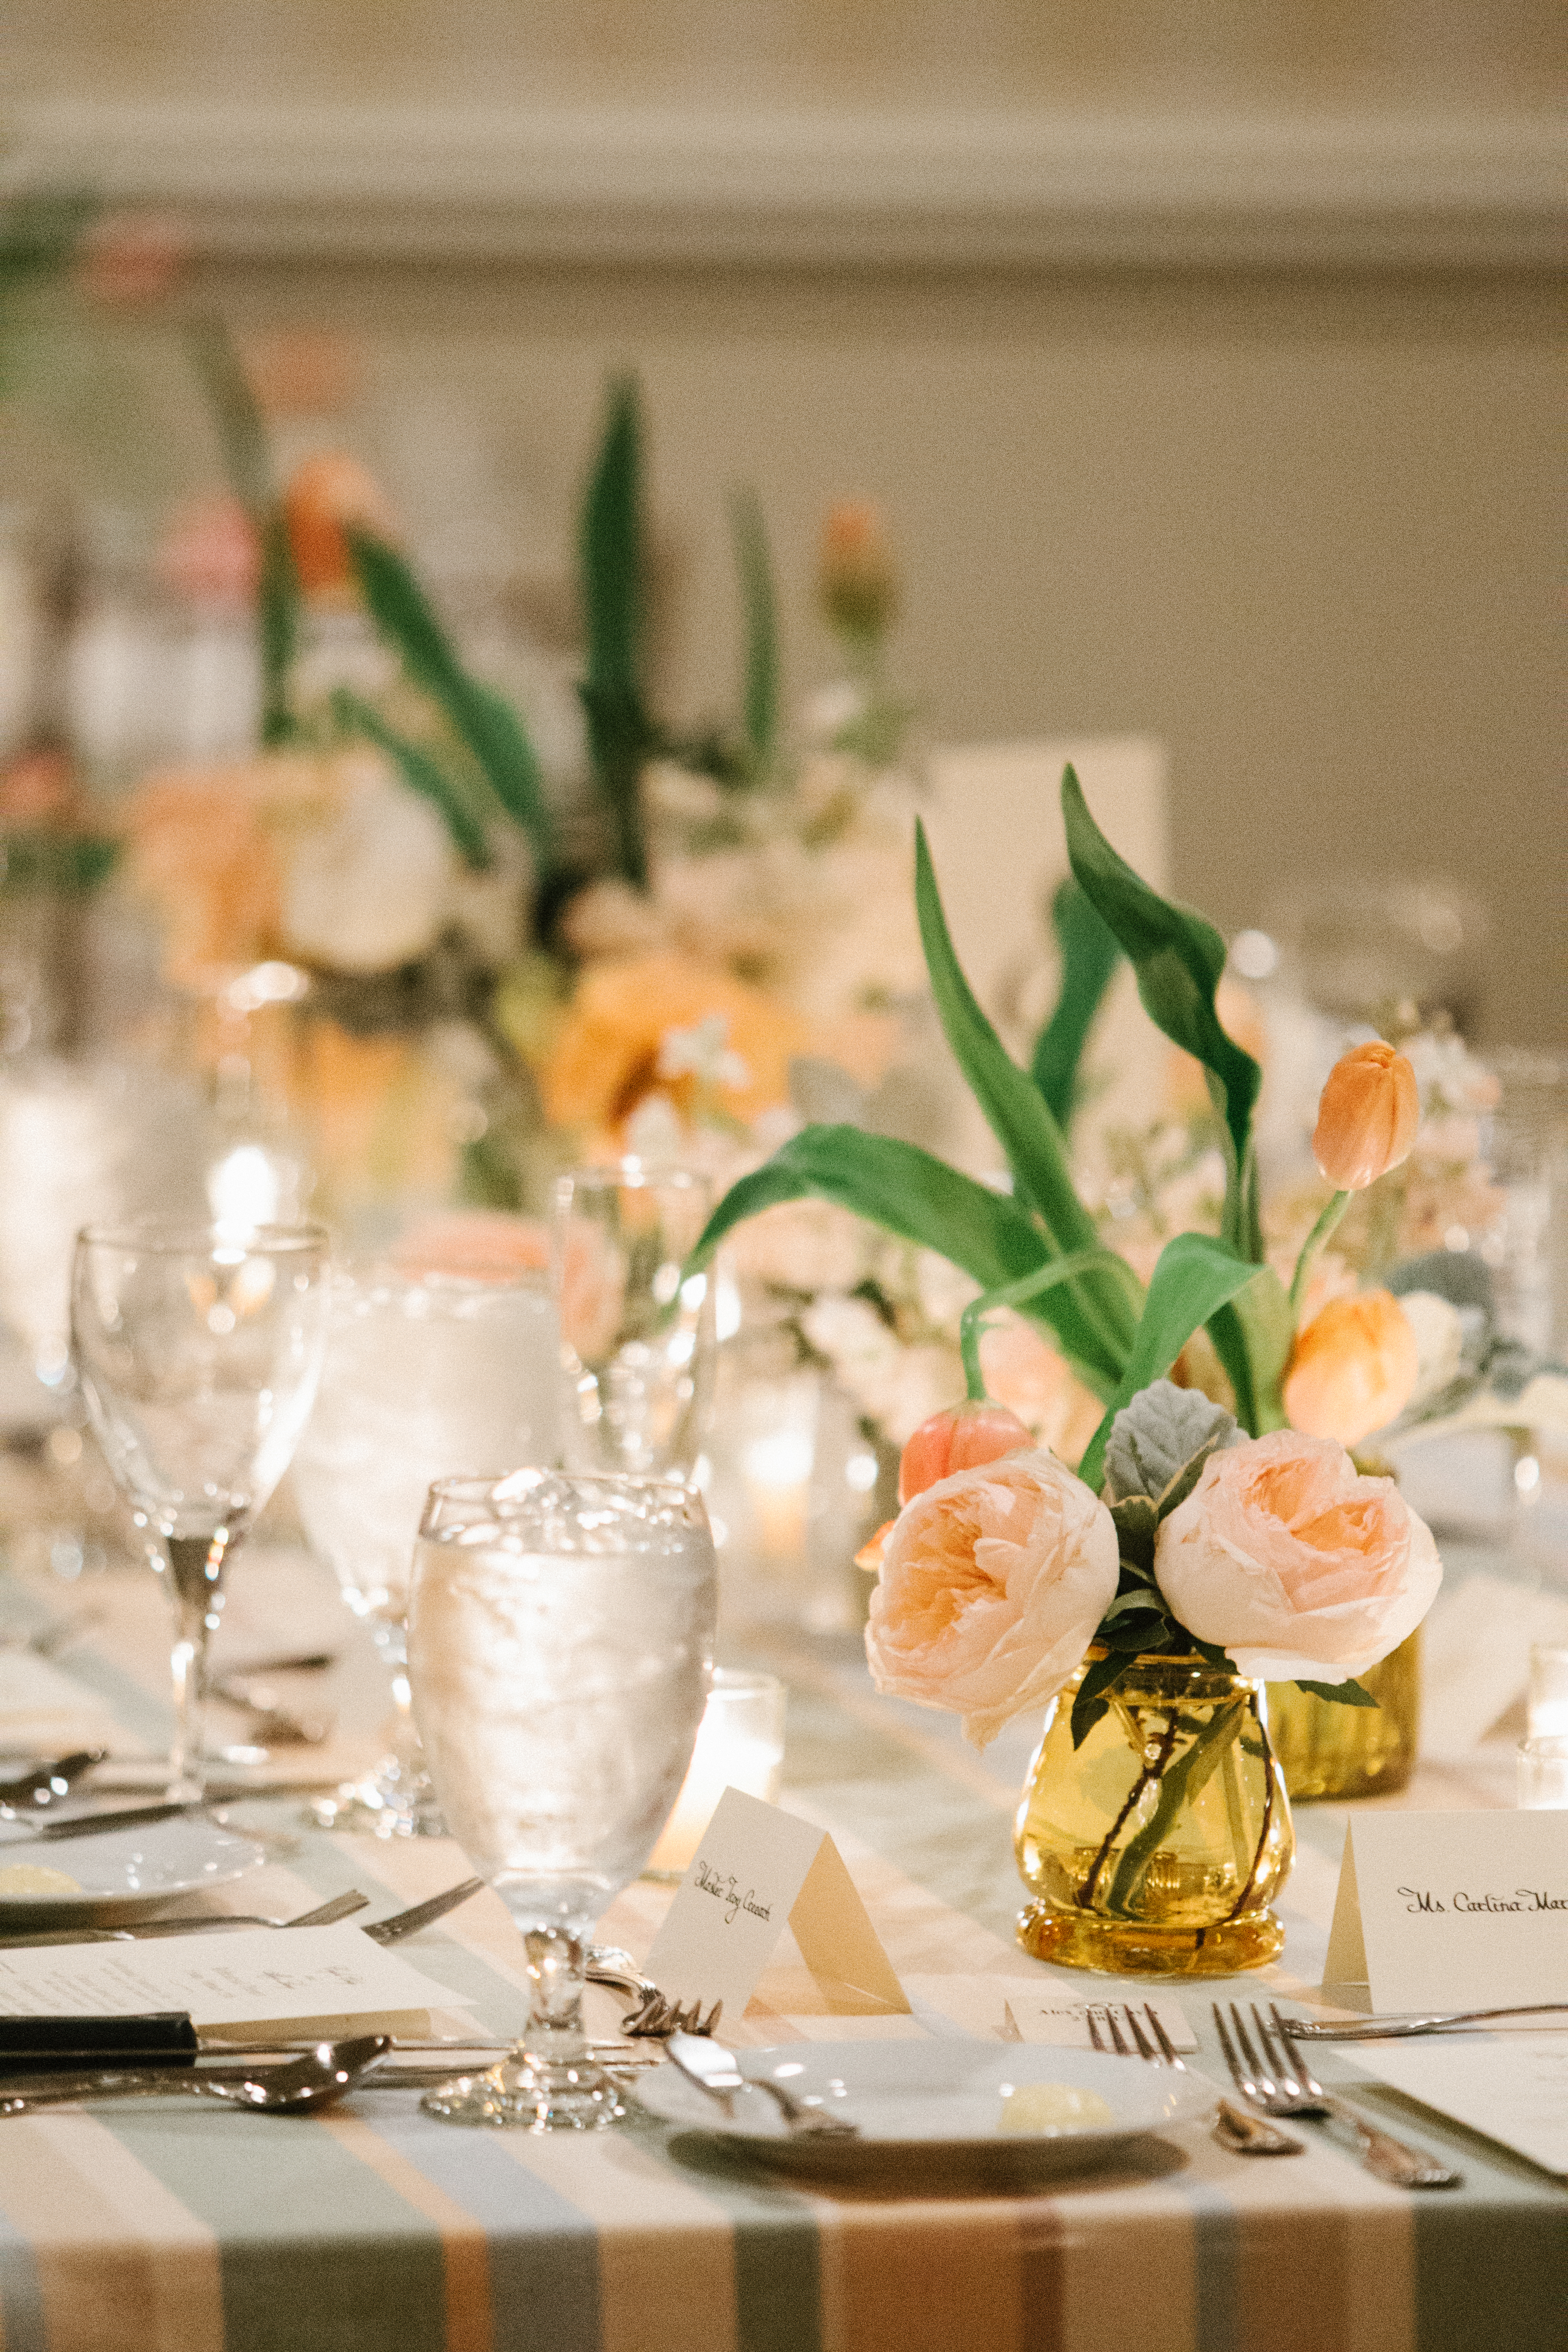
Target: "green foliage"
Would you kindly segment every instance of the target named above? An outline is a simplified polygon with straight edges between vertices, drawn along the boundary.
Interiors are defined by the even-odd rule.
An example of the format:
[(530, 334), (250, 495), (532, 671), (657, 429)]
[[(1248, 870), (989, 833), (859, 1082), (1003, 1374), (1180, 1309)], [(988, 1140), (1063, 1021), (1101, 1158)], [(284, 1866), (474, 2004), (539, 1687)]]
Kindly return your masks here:
[(298, 732), (289, 697), (289, 677), (298, 646), (300, 594), (284, 518), (278, 499), (267, 430), (232, 341), (221, 320), (207, 318), (192, 321), (186, 330), (186, 342), (195, 372), (206, 393), (229, 484), (248, 514), (260, 543), (259, 630), (263, 675), (262, 741), (269, 748), (287, 742)]
[(455, 848), (472, 871), (486, 871), (492, 862), (484, 830), (458, 787), (436, 760), (389, 725), (374, 708), (345, 689), (339, 689), (332, 698), (333, 715), (345, 732), (362, 735), (390, 755), (411, 788), (436, 807), (445, 822)]
[(1322, 1682), (1297, 1678), (1297, 1687), (1325, 1701), (1360, 1707), (1377, 1708), (1380, 1703), (1354, 1678), (1331, 1685)]
[[(813, 1197), (829, 1200), (900, 1237), (945, 1255), (988, 1291), (997, 1290), (1049, 1263), (1044, 1239), (1026, 1210), (914, 1146), (845, 1126), (817, 1126), (805, 1129), (757, 1170), (733, 1186), (716, 1208), (689, 1263), (691, 1272), (708, 1265), (723, 1236), (746, 1218), (780, 1202)], [(1051, 1328), (1064, 1354), (1092, 1392), (1106, 1398), (1114, 1387), (1115, 1372), (1106, 1362), (1102, 1342), (1074, 1293), (1064, 1286), (1046, 1294), (1024, 1310)]]
[[(1010, 1058), (972, 992), (952, 947), (922, 825), (916, 824), (916, 901), (926, 962), (939, 1017), (953, 1054), (1010, 1164), (1018, 1198), (1039, 1215), (1053, 1255), (1097, 1251), (1100, 1245), (1097, 1226), (1074, 1190), (1061, 1133), (1037, 1088)], [(1124, 1284), (1104, 1271), (1086, 1271), (1075, 1286), (1079, 1313), (1095, 1339), (1094, 1359), (1114, 1375), (1131, 1337), (1134, 1313)]]
[(1032, 1076), (1063, 1134), (1069, 1129), (1079, 1087), (1079, 1071), (1085, 1043), (1121, 953), (1117, 940), (1076, 879), (1065, 877), (1053, 897), (1051, 919), (1059, 951), (1060, 979), (1056, 1007), (1036, 1040), (1032, 1060)]
[(773, 768), (777, 744), (780, 671), (774, 587), (765, 527), (759, 500), (752, 489), (737, 491), (731, 499), (731, 526), (743, 607), (745, 637), (743, 724), (752, 776), (763, 776)]
[(1092, 1486), (1099, 1486), (1105, 1451), (1116, 1414), (1141, 1391), (1167, 1372), (1190, 1336), (1246, 1287), (1271, 1274), (1240, 1259), (1213, 1236), (1185, 1233), (1175, 1235), (1163, 1249), (1148, 1288), (1144, 1308), (1110, 1408), (1080, 1463), (1079, 1475)]
[(1104, 1451), (1105, 1486), (1108, 1496), (1119, 1504), (1143, 1497), (1152, 1505), (1155, 1520), (1162, 1519), (1191, 1492), (1211, 1454), (1238, 1441), (1235, 1417), (1200, 1391), (1183, 1389), (1162, 1378), (1151, 1383), (1115, 1415)]
[(1070, 764), (1064, 772), (1060, 795), (1073, 874), (1134, 967), (1142, 1002), (1158, 1027), (1208, 1070), (1225, 1121), (1229, 1165), (1225, 1236), (1237, 1254), (1261, 1263), (1263, 1253), (1258, 1214), (1256, 1166), (1250, 1127), (1261, 1081), (1259, 1066), (1223, 1030), (1214, 1000), (1226, 961), (1225, 942), (1205, 918), (1160, 898), (1118, 854), (1095, 824)]
[(605, 430), (587, 488), (579, 521), (579, 560), (587, 643), (587, 670), (579, 690), (586, 714), (595, 777), (614, 824), (618, 869), (635, 887), (647, 887), (648, 868), (638, 789), (641, 765), (658, 738), (644, 705), (641, 669), (644, 645), (641, 423), (636, 380), (624, 376), (612, 385)]
[(351, 528), (344, 533), (372, 614), (386, 637), (397, 647), (410, 678), (432, 697), (479, 764), (501, 807), (528, 833), (542, 877), (549, 873), (553, 860), (553, 834), (537, 758), (519, 718), (503, 698), (465, 670), (405, 561), (392, 549), (365, 532)]

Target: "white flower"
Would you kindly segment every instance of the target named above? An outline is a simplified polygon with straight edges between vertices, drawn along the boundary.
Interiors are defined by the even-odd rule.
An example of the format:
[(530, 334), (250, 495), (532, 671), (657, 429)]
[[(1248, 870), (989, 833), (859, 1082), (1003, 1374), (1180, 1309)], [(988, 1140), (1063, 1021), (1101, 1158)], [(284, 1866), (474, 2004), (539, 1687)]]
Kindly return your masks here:
[(742, 1058), (728, 1047), (729, 1022), (727, 1015), (716, 1013), (689, 1028), (671, 1027), (661, 1038), (658, 1058), (658, 1076), (671, 1080), (689, 1074), (706, 1086), (742, 1088), (752, 1083), (752, 1072)]
[(1458, 1307), (1436, 1293), (1418, 1290), (1403, 1294), (1398, 1301), (1416, 1338), (1418, 1364), (1415, 1386), (1405, 1410), (1406, 1413), (1446, 1389), (1458, 1375), (1463, 1365), (1464, 1321)]
[(434, 809), (399, 781), (374, 755), (353, 753), (332, 761), (330, 775), (338, 805), (320, 823), (302, 830), (292, 841), (283, 894), (283, 920), (290, 950), (307, 961), (348, 971), (383, 971), (419, 957), (434, 946), (447, 912), (453, 856), (445, 824)]

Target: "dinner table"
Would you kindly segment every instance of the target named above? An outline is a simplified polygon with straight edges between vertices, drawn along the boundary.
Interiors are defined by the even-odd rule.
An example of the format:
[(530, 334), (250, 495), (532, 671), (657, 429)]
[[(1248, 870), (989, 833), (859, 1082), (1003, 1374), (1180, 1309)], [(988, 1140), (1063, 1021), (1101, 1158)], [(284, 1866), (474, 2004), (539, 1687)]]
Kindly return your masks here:
[[(1568, 2344), (1568, 2182), (1373, 2078), (1351, 2044), (1322, 2044), (1315, 2070), (1374, 2121), (1463, 2173), (1458, 2188), (1410, 2192), (1372, 2177), (1342, 2134), (1309, 2119), (1289, 2161), (1238, 2157), (1199, 2121), (1148, 2135), (1098, 2168), (1031, 2179), (869, 2171), (847, 2180), (775, 2169), (716, 2136), (662, 2122), (637, 2104), (610, 2130), (551, 2133), (457, 2127), (422, 2111), (417, 2089), (365, 2083), (323, 2114), (267, 2116), (180, 2098), (89, 2103), (0, 2118), (0, 2345), (5, 2352), (1547, 2352)], [(789, 1688), (783, 1806), (831, 1834), (901, 1981), (1026, 1979), (1073, 2000), (1174, 2000), (1198, 2040), (1187, 2063), (1229, 2091), (1209, 2005), (1232, 1999), (1318, 2007), (1349, 1807), (1326, 1801), (1296, 1809), (1297, 1860), (1279, 1906), (1288, 1934), (1279, 1960), (1240, 1979), (1121, 1980), (1034, 1962), (1017, 1946), (1013, 1821), (1037, 1724), (1016, 1724), (982, 1752), (965, 1745), (952, 1718), (876, 1694), (855, 1632), (811, 1634), (779, 1624), (726, 1642), (730, 1659), (780, 1675)], [(315, 1826), (305, 1780), (353, 1770), (374, 1755), (386, 1685), (367, 1642), (320, 1569), (280, 1540), (237, 1555), (219, 1661), (330, 1648), (338, 1663), (309, 1686), (337, 1720), (329, 1748), (279, 1748), (258, 1772), (229, 1771), (219, 1810), (258, 1838), (266, 1860), (189, 1907), (285, 1917), (352, 1886), (370, 1897), (366, 1920), (440, 1891), (469, 1870), (451, 1841), (345, 1835)], [(96, 1782), (104, 1791), (153, 1789), (166, 1728), (167, 1612), (155, 1578), (130, 1564), (73, 1584), (0, 1570), (0, 1663), (40, 1629), (73, 1618), (48, 1664), (115, 1751)], [(496, 2037), (514, 2034), (526, 2013), (524, 1951), (499, 1898), (488, 1888), (399, 1949)], [(938, 2036), (956, 2030), (926, 1998), (903, 2015), (840, 2016), (785, 1935), (744, 2015), (722, 2021), (734, 2046)], [(1404, 1792), (1363, 1805), (1459, 1811), (1512, 1804), (1513, 1745), (1506, 1730), (1465, 1752), (1422, 1759)], [(1472, 1545), (1448, 1559), (1536, 1594), (1562, 1576), (1560, 1549)], [(643, 1958), (673, 1895), (645, 1877), (614, 1900), (595, 1933)], [(615, 2035), (626, 2000), (603, 1988), (589, 1994), (592, 2031)], [(235, 1741), (246, 1718), (216, 1706), (216, 1738)]]

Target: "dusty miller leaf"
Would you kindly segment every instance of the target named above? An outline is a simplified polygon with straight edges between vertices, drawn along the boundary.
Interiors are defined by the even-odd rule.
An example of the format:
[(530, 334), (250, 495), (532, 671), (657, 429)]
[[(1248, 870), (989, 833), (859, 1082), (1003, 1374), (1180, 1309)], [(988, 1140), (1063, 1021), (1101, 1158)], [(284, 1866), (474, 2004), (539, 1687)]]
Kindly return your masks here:
[(1105, 1484), (1117, 1507), (1139, 1499), (1146, 1500), (1156, 1520), (1163, 1517), (1190, 1493), (1211, 1454), (1240, 1440), (1235, 1417), (1197, 1391), (1184, 1390), (1162, 1378), (1142, 1391), (1115, 1416), (1104, 1454)]

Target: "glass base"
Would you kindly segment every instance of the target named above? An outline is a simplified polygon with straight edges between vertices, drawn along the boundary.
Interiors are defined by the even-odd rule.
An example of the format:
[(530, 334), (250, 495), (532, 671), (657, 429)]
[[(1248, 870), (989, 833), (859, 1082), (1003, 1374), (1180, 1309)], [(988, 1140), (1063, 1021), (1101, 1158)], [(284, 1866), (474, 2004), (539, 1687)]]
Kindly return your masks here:
[(305, 1809), (306, 1825), (325, 1830), (373, 1835), (385, 1839), (424, 1836), (443, 1837), (448, 1834), (428, 1774), (421, 1769), (410, 1769), (395, 1756), (386, 1757), (361, 1781), (342, 1784), (331, 1795), (312, 1800)]
[(1208, 1928), (1186, 1930), (1109, 1919), (1095, 1913), (1036, 1900), (1020, 1914), (1015, 1933), (1017, 1943), (1034, 1958), (1057, 1964), (1132, 1977), (1226, 1976), (1264, 1965), (1279, 1956), (1285, 1942), (1284, 1926), (1271, 1910), (1254, 1911)]
[(460, 2077), (427, 2094), (420, 2104), (426, 2113), (458, 2124), (522, 2129), (536, 2133), (561, 2130), (581, 2131), (605, 2129), (626, 2113), (616, 2085), (605, 2071), (586, 2059), (565, 2061), (509, 2058), (482, 2074)]

